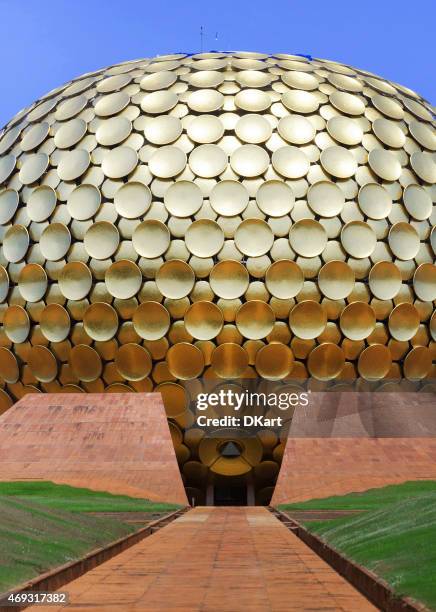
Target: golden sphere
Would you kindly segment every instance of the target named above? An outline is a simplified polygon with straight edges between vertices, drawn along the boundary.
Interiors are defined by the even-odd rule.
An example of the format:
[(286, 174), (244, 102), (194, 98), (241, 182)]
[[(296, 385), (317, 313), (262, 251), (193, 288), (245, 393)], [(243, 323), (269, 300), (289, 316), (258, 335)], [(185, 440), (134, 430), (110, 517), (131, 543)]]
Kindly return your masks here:
[[(268, 367), (252, 352), (270, 343), (286, 345), (287, 366), (277, 365), (271, 377), (314, 377), (324, 386), (351, 385), (350, 368), (373, 389), (398, 373), (422, 386), (434, 376), (436, 275), (435, 258), (436, 139), (431, 106), (415, 92), (367, 72), (335, 62), (295, 55), (246, 53), (203, 53), (194, 55), (176, 54), (128, 62), (87, 74), (56, 89), (15, 116), (0, 134), (0, 295), (2, 327), (0, 333), (1, 410), (28, 392), (127, 390), (142, 391), (199, 377), (241, 376), (243, 363), (247, 375), (268, 376)], [(218, 356), (219, 346), (232, 357), (224, 369)]]

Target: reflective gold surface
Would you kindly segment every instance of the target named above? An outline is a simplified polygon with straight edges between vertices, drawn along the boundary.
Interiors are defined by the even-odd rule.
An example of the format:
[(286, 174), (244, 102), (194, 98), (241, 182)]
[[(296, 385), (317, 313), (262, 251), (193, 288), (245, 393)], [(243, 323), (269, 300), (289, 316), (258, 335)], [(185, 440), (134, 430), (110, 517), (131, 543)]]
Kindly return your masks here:
[[(219, 379), (259, 375), (272, 380), (316, 378), (318, 384), (381, 385), (393, 372), (415, 384), (429, 384), (436, 333), (434, 302), (436, 298), (435, 161), (436, 140), (431, 106), (411, 90), (336, 62), (280, 54), (204, 53), (191, 56), (180, 54), (122, 64), (76, 79), (23, 111), (0, 132), (0, 298), (3, 328), (0, 337), (0, 411), (8, 408), (24, 392), (59, 387), (67, 392), (94, 389), (121, 391), (161, 388), (181, 461), (203, 464), (188, 455), (195, 445), (182, 414), (187, 397), (178, 382), (203, 376)], [(228, 466), (216, 447), (215, 473), (240, 473), (251, 469), (243, 458)], [(279, 460), (284, 448), (275, 442), (269, 459)], [(197, 466), (186, 473), (198, 474)]]

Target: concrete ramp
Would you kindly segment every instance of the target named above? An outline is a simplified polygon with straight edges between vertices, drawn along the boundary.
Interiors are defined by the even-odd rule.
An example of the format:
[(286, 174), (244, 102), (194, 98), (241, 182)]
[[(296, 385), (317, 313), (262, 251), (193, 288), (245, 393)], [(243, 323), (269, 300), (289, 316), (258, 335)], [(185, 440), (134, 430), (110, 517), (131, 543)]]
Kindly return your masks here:
[(39, 479), (155, 500), (186, 504), (187, 500), (180, 474), (168, 426), (165, 410), (160, 394), (154, 393), (119, 394), (28, 394), (0, 417), (0, 481)]

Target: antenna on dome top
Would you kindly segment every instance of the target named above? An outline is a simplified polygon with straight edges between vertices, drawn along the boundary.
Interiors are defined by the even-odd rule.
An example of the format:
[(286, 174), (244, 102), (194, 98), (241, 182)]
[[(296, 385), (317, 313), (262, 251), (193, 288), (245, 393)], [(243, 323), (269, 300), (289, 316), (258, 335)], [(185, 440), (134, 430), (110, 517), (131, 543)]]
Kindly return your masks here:
[(202, 53), (203, 51), (203, 39), (204, 31), (203, 26), (200, 26), (200, 47)]

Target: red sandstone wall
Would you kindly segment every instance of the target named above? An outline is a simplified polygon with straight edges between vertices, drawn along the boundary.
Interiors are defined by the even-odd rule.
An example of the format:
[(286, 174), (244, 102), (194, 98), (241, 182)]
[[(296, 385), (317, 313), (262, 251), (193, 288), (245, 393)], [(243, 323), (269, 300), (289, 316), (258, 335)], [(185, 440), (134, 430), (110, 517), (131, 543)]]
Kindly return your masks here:
[(28, 394), (0, 417), (0, 480), (40, 479), (156, 500), (186, 504), (187, 500), (177, 463), (162, 400), (160, 394), (143, 393), (137, 394)]

